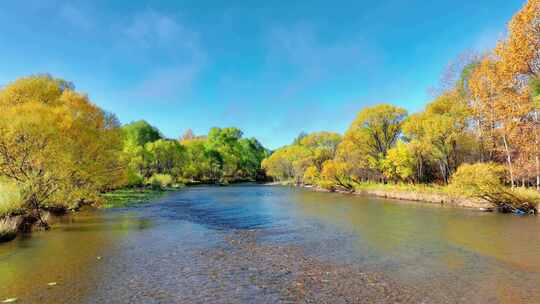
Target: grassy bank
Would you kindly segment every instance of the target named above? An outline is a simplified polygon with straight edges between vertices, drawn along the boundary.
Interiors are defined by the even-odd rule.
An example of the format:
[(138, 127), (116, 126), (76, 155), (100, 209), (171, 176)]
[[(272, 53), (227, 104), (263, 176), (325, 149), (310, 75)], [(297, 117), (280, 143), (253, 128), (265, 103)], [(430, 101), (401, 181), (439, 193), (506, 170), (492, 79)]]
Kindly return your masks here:
[[(495, 204), (473, 196), (468, 196), (462, 193), (456, 194), (450, 187), (434, 184), (413, 184), (399, 183), (395, 184), (389, 183), (388, 184), (369, 182), (363, 183), (356, 183), (351, 191), (332, 190), (332, 191), (357, 195), (365, 195), (393, 199), (428, 203), (465, 208), (488, 209), (497, 207)], [(507, 188), (506, 191), (524, 199), (537, 206), (540, 201), (540, 192), (530, 188), (517, 187), (512, 189)], [(331, 191), (317, 186), (307, 185), (303, 185), (304, 187), (326, 192)], [(271, 183), (286, 186), (292, 186), (297, 185), (290, 181), (282, 181), (284, 182)]]
[(392, 184), (370, 183), (355, 184), (354, 191), (355, 194), (376, 196), (386, 198), (411, 201), (431, 203), (468, 208), (490, 208), (494, 207), (493, 204), (478, 199), (467, 197), (454, 195), (446, 186), (437, 185), (415, 184)]

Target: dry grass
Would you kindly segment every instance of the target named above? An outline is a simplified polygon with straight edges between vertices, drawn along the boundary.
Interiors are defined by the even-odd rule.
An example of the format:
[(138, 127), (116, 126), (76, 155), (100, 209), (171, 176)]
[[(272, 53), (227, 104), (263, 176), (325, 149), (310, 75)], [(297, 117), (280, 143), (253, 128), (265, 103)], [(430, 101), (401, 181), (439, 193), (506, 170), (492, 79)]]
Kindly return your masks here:
[(412, 192), (426, 194), (431, 194), (448, 195), (448, 191), (447, 187), (439, 185), (433, 184), (410, 184), (404, 183), (390, 184), (374, 183), (367, 182), (363, 183), (355, 184), (354, 188), (356, 191), (369, 190), (391, 191), (395, 191)]
[(4, 181), (0, 180), (0, 218), (10, 215), (22, 213), (21, 212), (23, 208), (23, 204), (21, 198), (20, 193), (15, 185), (11, 183)]
[(424, 202), (471, 208), (487, 208), (492, 207), (492, 204), (473, 198), (457, 196), (451, 194), (447, 186), (443, 186), (434, 184), (392, 184), (370, 183), (361, 183), (355, 185), (355, 192), (361, 194), (372, 195), (380, 197), (402, 200)]

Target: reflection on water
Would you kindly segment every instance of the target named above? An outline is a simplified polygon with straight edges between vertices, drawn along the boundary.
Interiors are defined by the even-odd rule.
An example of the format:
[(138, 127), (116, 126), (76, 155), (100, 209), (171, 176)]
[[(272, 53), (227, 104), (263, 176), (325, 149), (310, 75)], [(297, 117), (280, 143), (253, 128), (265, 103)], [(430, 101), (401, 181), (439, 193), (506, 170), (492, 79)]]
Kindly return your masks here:
[[(188, 292), (186, 281), (210, 287), (198, 271), (197, 251), (211, 249), (222, 242), (225, 235), (235, 230), (262, 229), (278, 232), (260, 242), (282, 242), (302, 245), (309, 253), (329, 261), (360, 264), (368, 270), (382, 271), (396, 280), (428, 290), (442, 302), (516, 303), (536, 302), (540, 301), (540, 223), (538, 217), (518, 217), (353, 196), (315, 192), (291, 188), (246, 185), (229, 187), (192, 187), (146, 205), (117, 210), (86, 212), (63, 218), (55, 224), (53, 231), (34, 234), (0, 246), (0, 299), (14, 297), (33, 302), (49, 303), (98, 302), (130, 302), (136, 299), (174, 299), (175, 294)], [(59, 286), (49, 287), (47, 282), (58, 282)]]
[(359, 256), (364, 258), (358, 260), (368, 267), (380, 269), (405, 281), (424, 286), (428, 290), (440, 293), (440, 297), (469, 302), (485, 302), (524, 303), (537, 302), (540, 282), (540, 235), (538, 230), (540, 223), (537, 217), (520, 218), (496, 214), (489, 214), (466, 210), (428, 206), (421, 204), (393, 202), (370, 198), (351, 197), (346, 195), (328, 195), (298, 191), (294, 196), (296, 204), (302, 213), (335, 225), (353, 233), (349, 239), (357, 244)]
[[(99, 276), (95, 271), (96, 262), (113, 247), (116, 239), (126, 237), (131, 231), (143, 229), (148, 226), (148, 222), (140, 218), (135, 218), (126, 213), (102, 216), (101, 212), (83, 213), (72, 216), (53, 220), (53, 230), (49, 232), (37, 232), (30, 236), (21, 236), (14, 241), (0, 246), (0, 285), (3, 289), (0, 295), (5, 297), (14, 296), (24, 299), (26, 295), (30, 295), (34, 298), (44, 296), (61, 299), (59, 302), (75, 302), (79, 297), (92, 288)], [(74, 295), (66, 291), (72, 288), (77, 290)], [(47, 286), (52, 282), (56, 282), (59, 287)]]

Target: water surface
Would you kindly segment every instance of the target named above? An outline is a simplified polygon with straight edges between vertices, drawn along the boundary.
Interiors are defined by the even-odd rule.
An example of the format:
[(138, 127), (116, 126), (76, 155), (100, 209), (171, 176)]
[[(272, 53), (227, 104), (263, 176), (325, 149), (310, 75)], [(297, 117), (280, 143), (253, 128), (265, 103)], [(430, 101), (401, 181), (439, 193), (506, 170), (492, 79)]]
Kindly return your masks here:
[[(82, 212), (59, 220), (50, 232), (39, 232), (0, 246), (0, 299), (18, 297), (20, 303), (171, 303), (188, 301), (231, 303), (254, 302), (279, 302), (280, 294), (259, 289), (247, 283), (229, 284), (226, 289), (209, 274), (229, 271), (227, 265), (209, 264), (201, 255), (223, 247), (229, 235), (241, 231), (265, 232), (256, 242), (269, 246), (292, 245), (301, 247), (306, 254), (328, 263), (357, 266), (368, 271), (380, 273), (403, 284), (427, 293), (436, 303), (540, 303), (540, 220), (536, 217), (519, 217), (440, 207), (424, 204), (406, 203), (367, 197), (315, 192), (303, 189), (253, 185), (239, 185), (228, 187), (194, 187), (172, 193), (147, 204), (121, 209)], [(47, 286), (51, 282), (56, 282), (57, 286)], [(235, 282), (236, 273), (229, 279)]]

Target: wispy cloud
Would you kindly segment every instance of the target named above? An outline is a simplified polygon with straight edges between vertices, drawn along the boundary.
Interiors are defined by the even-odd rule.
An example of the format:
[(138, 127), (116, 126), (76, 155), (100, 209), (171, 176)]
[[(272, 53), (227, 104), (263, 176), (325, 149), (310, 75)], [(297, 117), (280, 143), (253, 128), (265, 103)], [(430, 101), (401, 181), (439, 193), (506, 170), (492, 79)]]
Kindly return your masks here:
[(191, 90), (192, 83), (200, 71), (200, 67), (196, 65), (188, 65), (184, 66), (178, 66), (170, 68), (161, 68), (152, 72), (136, 85), (134, 92), (137, 96), (148, 98), (169, 98), (178, 96), (180, 94), (186, 93)]
[(297, 81), (290, 82), (283, 92), (285, 96), (289, 97), (295, 93), (307, 88), (315, 83), (340, 74), (352, 72), (360, 68), (371, 69), (381, 58), (374, 44), (358, 37), (351, 37), (346, 41), (325, 41), (322, 36), (314, 27), (307, 24), (301, 24), (291, 27), (276, 27), (270, 30), (267, 40), (268, 44), (270, 65), (274, 62), (287, 63), (296, 75)]
[(94, 20), (90, 14), (87, 8), (84, 8), (74, 3), (62, 3), (58, 11), (59, 17), (65, 21), (71, 26), (84, 30), (88, 30), (92, 29), (95, 25)]
[(136, 84), (133, 91), (140, 96), (159, 99), (173, 99), (190, 91), (193, 83), (203, 68), (206, 58), (206, 53), (200, 43), (197, 33), (186, 26), (173, 16), (158, 12), (152, 9), (147, 10), (134, 15), (125, 26), (123, 32), (124, 38), (128, 44), (134, 47), (149, 50), (152, 54), (151, 58), (157, 57), (156, 61), (151, 63), (151, 68)]
[(196, 39), (195, 34), (190, 31), (171, 16), (157, 12), (151, 9), (146, 9), (148, 10), (139, 13), (132, 17), (128, 24), (125, 26), (124, 33), (129, 40), (143, 46), (152, 47), (161, 47), (181, 43), (186, 47), (192, 47)]

